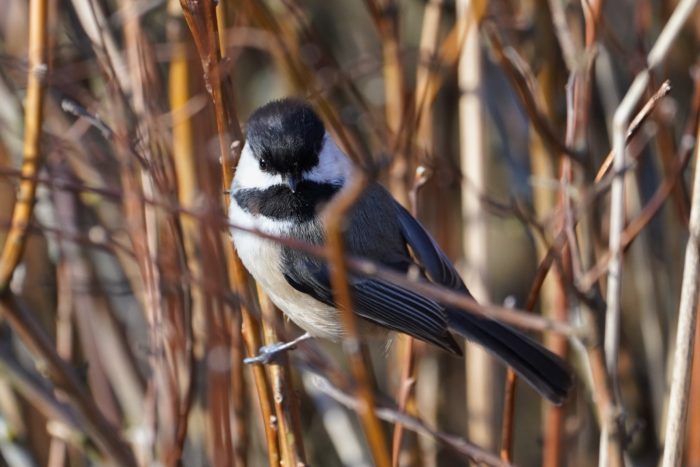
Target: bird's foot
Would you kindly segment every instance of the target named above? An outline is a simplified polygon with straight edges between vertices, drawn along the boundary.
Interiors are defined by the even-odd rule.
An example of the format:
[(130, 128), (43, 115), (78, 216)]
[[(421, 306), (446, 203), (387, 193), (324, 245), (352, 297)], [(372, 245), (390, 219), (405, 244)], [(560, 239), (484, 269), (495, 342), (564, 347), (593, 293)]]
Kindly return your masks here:
[(311, 338), (310, 334), (306, 333), (289, 342), (279, 342), (266, 345), (260, 348), (258, 355), (244, 359), (244, 364), (268, 364), (276, 361), (282, 354), (288, 350), (294, 349), (298, 343)]

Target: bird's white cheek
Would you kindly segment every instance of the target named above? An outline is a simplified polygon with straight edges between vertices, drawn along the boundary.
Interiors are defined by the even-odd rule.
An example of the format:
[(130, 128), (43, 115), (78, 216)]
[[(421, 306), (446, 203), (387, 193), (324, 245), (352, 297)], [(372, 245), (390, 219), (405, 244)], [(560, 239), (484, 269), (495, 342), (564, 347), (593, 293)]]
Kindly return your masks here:
[(240, 189), (255, 188), (263, 190), (269, 187), (283, 183), (282, 177), (276, 173), (275, 175), (262, 171), (259, 166), (259, 163), (252, 153), (247, 144), (242, 151), (240, 160), (236, 172), (232, 187), (234, 189)]

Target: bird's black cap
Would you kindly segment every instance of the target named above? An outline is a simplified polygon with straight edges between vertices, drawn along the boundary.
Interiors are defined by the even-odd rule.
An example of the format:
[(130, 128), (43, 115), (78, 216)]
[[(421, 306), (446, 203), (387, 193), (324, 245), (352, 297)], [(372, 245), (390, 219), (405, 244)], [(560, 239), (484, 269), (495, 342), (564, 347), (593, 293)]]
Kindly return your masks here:
[(260, 166), (269, 172), (284, 174), (296, 174), (313, 168), (318, 162), (318, 158), (323, 142), (325, 131), (323, 123), (309, 104), (302, 100), (293, 98), (286, 98), (270, 102), (259, 108), (250, 116), (247, 126), (247, 142), (256, 158), (265, 162)]

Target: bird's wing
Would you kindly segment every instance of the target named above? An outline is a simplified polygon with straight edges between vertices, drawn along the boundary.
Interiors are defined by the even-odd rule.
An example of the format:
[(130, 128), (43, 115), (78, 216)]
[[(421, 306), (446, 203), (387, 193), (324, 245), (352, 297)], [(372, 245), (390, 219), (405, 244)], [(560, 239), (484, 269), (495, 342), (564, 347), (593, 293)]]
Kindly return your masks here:
[[(355, 313), (365, 319), (389, 329), (406, 333), (419, 339), (433, 343), (451, 352), (461, 354), (461, 349), (448, 331), (447, 317), (443, 306), (412, 291), (379, 279), (351, 275), (349, 281)], [(302, 255), (294, 255), (288, 259), (284, 275), (289, 284), (300, 291), (306, 293), (323, 302), (335, 307), (328, 268), (325, 264)]]
[[(522, 333), (504, 324), (488, 318), (448, 307), (445, 311), (450, 329), (465, 337), (482, 345), (510, 365), (540, 393), (556, 404), (561, 404), (566, 398), (569, 391), (573, 384), (573, 377), (567, 366), (555, 355)], [(458, 274), (445, 255), (423, 228), (406, 210), (397, 203), (398, 217), (402, 233), (416, 260), (433, 282), (467, 293), (469, 293)]]
[(416, 261), (422, 268), (432, 282), (457, 290), (468, 292), (464, 283), (448, 258), (422, 226), (408, 211), (399, 204), (395, 202), (401, 232)]
[[(349, 284), (353, 298), (354, 311), (362, 317), (390, 329), (396, 330), (435, 344), (454, 353), (461, 354), (461, 350), (449, 330), (453, 330), (464, 337), (482, 345), (510, 365), (538, 391), (556, 404), (560, 404), (566, 397), (573, 383), (571, 372), (559, 358), (525, 335), (501, 323), (483, 316), (444, 306), (408, 289), (377, 278), (351, 275)], [(405, 252), (401, 253), (394, 249), (388, 257), (392, 257), (392, 264), (386, 265), (405, 273), (411, 266), (418, 266), (432, 282), (463, 292), (469, 293), (459, 275), (445, 255), (417, 220), (396, 202), (397, 226), (405, 243)], [(291, 261), (285, 261), (285, 277), (292, 286), (330, 305), (335, 306), (333, 299), (328, 269), (324, 263), (289, 249)]]

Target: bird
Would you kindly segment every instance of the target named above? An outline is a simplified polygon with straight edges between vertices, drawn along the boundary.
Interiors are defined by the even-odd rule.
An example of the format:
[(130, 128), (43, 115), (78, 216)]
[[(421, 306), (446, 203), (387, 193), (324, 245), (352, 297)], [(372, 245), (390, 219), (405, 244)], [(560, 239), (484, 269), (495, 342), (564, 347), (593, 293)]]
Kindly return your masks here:
[[(266, 103), (253, 112), (247, 122), (245, 140), (230, 190), (229, 219), (232, 225), (231, 237), (241, 262), (275, 305), (306, 333), (299, 338), (274, 348), (260, 349), (270, 353), (286, 349), (309, 337), (340, 341), (344, 334), (341, 313), (334, 299), (327, 261), (275, 240), (281, 236), (319, 246), (325, 245), (328, 223), (323, 209), (351, 182), (354, 172), (353, 164), (327, 131), (322, 120), (309, 103), (301, 98), (287, 97)], [(358, 316), (361, 332), (400, 332), (434, 345), (458, 356), (464, 354), (454, 334), (481, 345), (508, 365), (546, 399), (559, 406), (565, 401), (573, 385), (573, 373), (564, 361), (537, 342), (514, 328), (488, 317), (442, 304), (411, 289), (379, 278), (352, 273), (349, 278), (353, 312)], [(344, 234), (346, 254), (365, 258), (398, 272), (419, 271), (424, 280), (470, 295), (458, 272), (427, 230), (378, 183), (370, 183), (348, 214)], [(264, 353), (248, 362), (265, 363), (270, 359)]]

